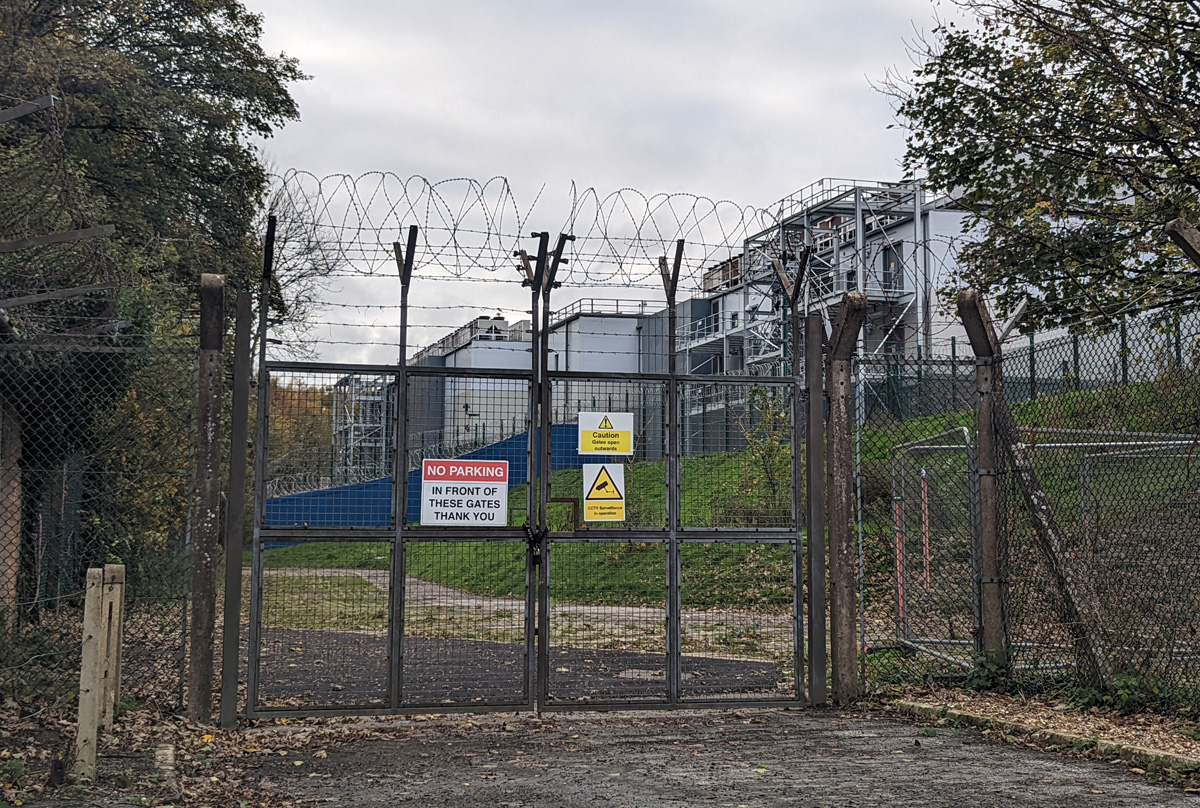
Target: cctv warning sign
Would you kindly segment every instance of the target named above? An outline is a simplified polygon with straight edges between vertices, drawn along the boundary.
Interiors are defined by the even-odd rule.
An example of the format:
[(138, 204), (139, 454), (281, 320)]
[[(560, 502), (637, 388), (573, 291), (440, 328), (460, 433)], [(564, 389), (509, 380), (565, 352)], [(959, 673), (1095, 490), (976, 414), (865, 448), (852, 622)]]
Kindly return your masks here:
[(584, 464), (583, 468), (584, 498), (584, 520), (592, 522), (625, 520), (625, 497), (624, 466), (613, 464)]

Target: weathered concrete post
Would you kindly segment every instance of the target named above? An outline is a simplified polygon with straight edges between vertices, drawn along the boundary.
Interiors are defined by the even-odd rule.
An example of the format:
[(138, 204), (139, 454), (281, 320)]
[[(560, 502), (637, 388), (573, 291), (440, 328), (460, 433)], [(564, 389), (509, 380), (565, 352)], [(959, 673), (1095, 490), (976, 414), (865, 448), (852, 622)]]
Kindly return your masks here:
[(1003, 598), (1003, 567), (999, 535), (994, 416), (1000, 371), (1001, 349), (992, 324), (990, 314), (977, 294), (968, 290), (960, 293), (958, 300), (959, 309), (976, 359), (976, 383), (977, 403), (975, 415), (975, 430), (977, 465), (976, 472), (980, 506), (979, 516), (981, 649), (990, 662), (1004, 666), (1008, 660)]
[(830, 551), (830, 630), (832, 689), (835, 703), (841, 705), (851, 703), (858, 698), (856, 549), (854, 539), (854, 458), (851, 445), (852, 425), (852, 361), (866, 311), (866, 296), (859, 292), (847, 292), (843, 297), (829, 344), (827, 384), (829, 405), (827, 435), (828, 465), (827, 507)]
[(247, 288), (237, 292), (234, 342), (233, 395), (231, 418), (229, 490), (225, 526), (225, 577), (222, 672), (220, 721), (222, 728), (231, 729), (236, 725), (240, 643), (243, 559), (243, 539), (245, 520), (251, 342), (252, 330), (251, 294)]
[(200, 327), (198, 401), (197, 489), (196, 513), (192, 535), (192, 595), (187, 700), (188, 719), (207, 725), (212, 719), (216, 590), (216, 574), (220, 538), (219, 502), (222, 480), (221, 465), (222, 346), (224, 325), (223, 298), (223, 277), (205, 272), (200, 280)]

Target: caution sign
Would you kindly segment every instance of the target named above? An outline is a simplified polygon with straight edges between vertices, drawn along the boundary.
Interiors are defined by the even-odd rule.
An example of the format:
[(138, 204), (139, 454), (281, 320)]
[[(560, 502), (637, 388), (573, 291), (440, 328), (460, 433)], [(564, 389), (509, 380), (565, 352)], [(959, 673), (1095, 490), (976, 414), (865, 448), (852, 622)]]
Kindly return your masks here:
[(606, 521), (625, 521), (625, 499), (624, 466), (616, 464), (583, 464), (584, 512), (584, 520), (593, 522)]
[(633, 455), (633, 414), (628, 412), (582, 412), (578, 414), (579, 454)]
[(437, 460), (425, 459), (422, 468), (422, 493), (420, 522), (424, 525), (450, 525), (503, 526), (507, 525), (508, 483), (508, 461), (450, 460)]

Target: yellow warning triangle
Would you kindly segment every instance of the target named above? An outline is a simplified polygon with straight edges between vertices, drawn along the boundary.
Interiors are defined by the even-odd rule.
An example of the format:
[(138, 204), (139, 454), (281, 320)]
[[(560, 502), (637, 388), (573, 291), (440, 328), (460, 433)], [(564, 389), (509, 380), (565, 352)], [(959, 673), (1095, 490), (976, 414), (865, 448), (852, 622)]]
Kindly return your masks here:
[(585, 498), (587, 500), (623, 500), (623, 496), (609, 472), (606, 466), (602, 466)]
[(604, 429), (611, 430), (614, 428), (612, 425), (608, 416), (604, 415), (603, 419), (597, 429)]

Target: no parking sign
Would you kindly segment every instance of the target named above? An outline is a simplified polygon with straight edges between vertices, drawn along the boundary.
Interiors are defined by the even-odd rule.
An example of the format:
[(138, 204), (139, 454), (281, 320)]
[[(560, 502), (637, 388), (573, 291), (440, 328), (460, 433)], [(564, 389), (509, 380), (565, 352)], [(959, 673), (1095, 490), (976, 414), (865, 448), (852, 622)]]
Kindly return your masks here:
[(427, 459), (423, 461), (422, 474), (421, 524), (426, 525), (477, 525), (506, 526), (507, 520), (508, 476), (508, 461), (450, 460), (435, 460)]

